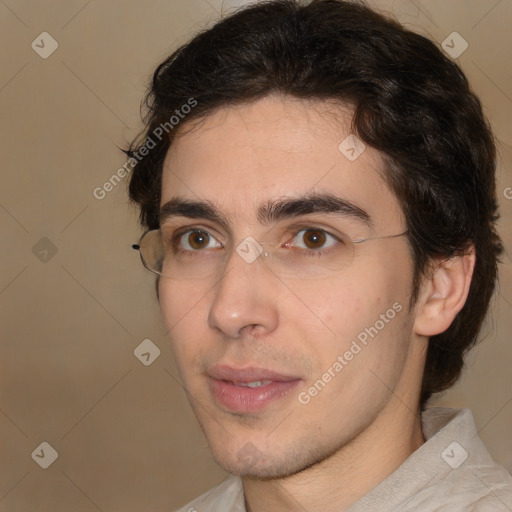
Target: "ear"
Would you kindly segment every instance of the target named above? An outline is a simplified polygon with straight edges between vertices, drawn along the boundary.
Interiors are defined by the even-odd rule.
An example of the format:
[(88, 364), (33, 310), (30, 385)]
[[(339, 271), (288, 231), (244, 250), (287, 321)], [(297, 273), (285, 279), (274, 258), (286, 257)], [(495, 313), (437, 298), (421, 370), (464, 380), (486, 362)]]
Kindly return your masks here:
[(440, 262), (429, 277), (424, 280), (418, 303), (414, 327), (414, 332), (421, 336), (432, 336), (443, 332), (448, 329), (457, 314), (465, 304), (469, 291), (476, 259), (474, 247), (472, 244), (467, 253), (461, 256), (457, 256)]

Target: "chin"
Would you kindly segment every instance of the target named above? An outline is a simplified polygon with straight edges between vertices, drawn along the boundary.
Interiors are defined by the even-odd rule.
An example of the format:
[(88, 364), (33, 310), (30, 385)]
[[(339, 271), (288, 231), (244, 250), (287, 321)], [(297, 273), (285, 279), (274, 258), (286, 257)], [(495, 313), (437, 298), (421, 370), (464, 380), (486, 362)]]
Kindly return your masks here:
[(212, 450), (212, 455), (221, 468), (234, 475), (255, 480), (270, 480), (286, 478), (299, 473), (315, 465), (329, 457), (331, 453), (323, 454), (312, 448), (306, 450), (304, 446), (289, 447), (279, 454), (277, 449), (272, 449), (271, 454), (260, 451), (252, 442), (248, 442), (235, 453), (227, 453), (225, 445), (223, 450)]
[(238, 461), (231, 460), (227, 461), (216, 458), (218, 464), (227, 472), (234, 475), (245, 478), (264, 481), (285, 478), (300, 472), (307, 468), (303, 467), (298, 468), (287, 467), (282, 461), (278, 463), (272, 462), (261, 461), (255, 464), (245, 463), (241, 463)]

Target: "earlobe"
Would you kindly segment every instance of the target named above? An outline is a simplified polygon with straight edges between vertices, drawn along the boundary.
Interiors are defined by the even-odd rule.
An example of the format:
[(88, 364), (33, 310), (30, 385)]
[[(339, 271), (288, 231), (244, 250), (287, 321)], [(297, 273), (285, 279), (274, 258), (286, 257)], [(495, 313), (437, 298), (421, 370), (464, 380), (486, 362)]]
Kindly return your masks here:
[(414, 328), (415, 333), (421, 336), (432, 336), (444, 332), (451, 324), (457, 314), (465, 304), (469, 291), (476, 258), (473, 244), (464, 255), (451, 258), (440, 262), (435, 268), (429, 277), (424, 281), (419, 299)]

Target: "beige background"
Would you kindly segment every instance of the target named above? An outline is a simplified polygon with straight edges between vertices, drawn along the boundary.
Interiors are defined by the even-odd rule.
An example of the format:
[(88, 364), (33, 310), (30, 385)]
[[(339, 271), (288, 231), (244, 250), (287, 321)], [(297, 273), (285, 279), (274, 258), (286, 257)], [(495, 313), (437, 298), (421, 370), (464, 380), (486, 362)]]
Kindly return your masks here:
[[(137, 254), (129, 247), (140, 235), (134, 210), (129, 207), (123, 182), (99, 201), (92, 194), (125, 162), (117, 149), (140, 130), (139, 104), (152, 70), (168, 53), (197, 30), (219, 18), (221, 0), (166, 0), (142, 2), (134, 0), (0, 0), (0, 63), (1, 153), (0, 226), (2, 235), (0, 275), (1, 354), (0, 413), (0, 511), (169, 512), (221, 481), (226, 475), (213, 462), (181, 388), (160, 321), (151, 275), (141, 268)], [(499, 192), (502, 205), (501, 229), (508, 247), (512, 241), (512, 199), (512, 188), (512, 129), (511, 0), (383, 0), (371, 3), (392, 12), (400, 20), (440, 43), (455, 30), (470, 44), (459, 60), (482, 99), (499, 141), (500, 155)], [(508, 256), (502, 270), (501, 284), (486, 331), (487, 339), (470, 358), (469, 370), (459, 385), (436, 402), (472, 408), (480, 433), (496, 460), (512, 471), (512, 351), (509, 337), (512, 313), (512, 271)], [(43, 60), (30, 46), (42, 31), (48, 31), (60, 46), (51, 56)], [(133, 354), (134, 349), (147, 337), (161, 349), (161, 356), (146, 367)], [(42, 469), (30, 455), (45, 440), (58, 452), (58, 459), (47, 469)]]

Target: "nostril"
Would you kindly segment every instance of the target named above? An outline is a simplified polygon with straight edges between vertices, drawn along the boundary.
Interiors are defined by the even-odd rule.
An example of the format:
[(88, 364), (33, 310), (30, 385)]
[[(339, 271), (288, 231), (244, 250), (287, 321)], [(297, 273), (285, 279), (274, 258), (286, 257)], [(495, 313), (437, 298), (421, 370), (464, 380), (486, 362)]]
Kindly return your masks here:
[(244, 326), (240, 331), (240, 337), (248, 336), (252, 336), (252, 337), (256, 336), (257, 332), (255, 332), (259, 329), (260, 325), (258, 324), (252, 324), (250, 325)]

